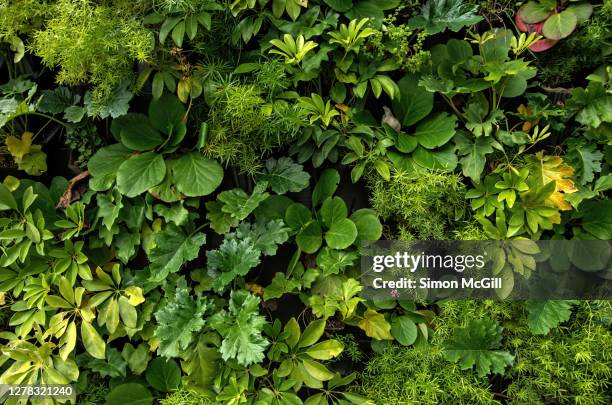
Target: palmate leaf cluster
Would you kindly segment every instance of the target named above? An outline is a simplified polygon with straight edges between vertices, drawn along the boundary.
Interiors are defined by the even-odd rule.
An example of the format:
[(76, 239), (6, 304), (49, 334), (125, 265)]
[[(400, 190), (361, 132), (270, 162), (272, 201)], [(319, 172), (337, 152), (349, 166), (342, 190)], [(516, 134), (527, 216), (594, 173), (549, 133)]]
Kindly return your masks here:
[[(506, 301), (516, 281), (530, 279), (536, 265), (537, 240), (573, 239), (576, 247), (555, 262), (553, 277), (568, 268), (586, 272), (595, 280), (610, 280), (612, 227), (611, 66), (602, 65), (609, 53), (609, 2), (560, 2), (540, 0), (521, 3), (466, 0), (315, 0), (0, 1), (0, 161), (4, 169), (0, 189), (0, 384), (76, 384), (77, 403), (309, 405), (444, 403), (611, 403), (611, 307), (606, 301)], [(492, 275), (511, 282), (495, 292), (500, 301), (440, 300), (366, 299), (361, 278), (361, 256), (370, 241), (384, 240), (523, 240), (521, 244), (496, 254)]]

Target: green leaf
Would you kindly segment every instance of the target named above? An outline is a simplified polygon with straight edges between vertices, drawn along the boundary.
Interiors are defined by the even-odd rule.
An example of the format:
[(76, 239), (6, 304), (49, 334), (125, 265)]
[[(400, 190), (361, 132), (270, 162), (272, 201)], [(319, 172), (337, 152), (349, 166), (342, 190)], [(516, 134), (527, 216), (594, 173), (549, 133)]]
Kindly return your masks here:
[(486, 155), (493, 152), (490, 139), (485, 137), (480, 137), (472, 140), (461, 134), (457, 134), (454, 139), (457, 146), (458, 154), (462, 156), (459, 160), (459, 163), (465, 176), (471, 178), (475, 183), (479, 183), (486, 163)]
[(255, 248), (261, 251), (263, 255), (271, 256), (275, 255), (279, 245), (287, 241), (289, 237), (289, 228), (285, 226), (284, 222), (280, 219), (277, 219), (269, 221), (258, 221), (255, 223), (241, 223), (236, 230), (235, 234), (238, 239), (244, 240), (248, 238), (252, 241)]
[(267, 188), (267, 183), (263, 182), (257, 184), (254, 189), (252, 195), (249, 195), (241, 189), (238, 188), (221, 192), (218, 197), (218, 200), (223, 203), (222, 211), (229, 214), (233, 217), (239, 220), (243, 220), (252, 212), (256, 209), (261, 202), (268, 198), (269, 193), (263, 191)]
[(207, 195), (213, 192), (221, 183), (223, 179), (223, 169), (215, 160), (209, 159), (197, 152), (191, 152), (180, 157), (172, 166), (173, 179), (178, 191), (189, 197), (198, 197)]
[(155, 129), (151, 125), (148, 117), (142, 114), (138, 114), (130, 113), (117, 118), (112, 121), (111, 130), (114, 136), (120, 139), (123, 145), (130, 149), (138, 151), (145, 151), (153, 149), (161, 144), (163, 140), (161, 134)]
[(421, 14), (408, 20), (410, 29), (418, 28), (423, 29), (428, 34), (434, 34), (442, 32), (448, 29), (456, 32), (465, 26), (476, 24), (483, 19), (477, 14), (478, 6), (470, 4), (461, 0), (428, 0), (422, 8)]
[(549, 17), (544, 23), (542, 30), (543, 35), (549, 39), (558, 40), (567, 37), (575, 30), (577, 23), (577, 18), (575, 13), (565, 10), (559, 13), (556, 13)]
[(431, 116), (417, 125), (415, 134), (414, 135), (418, 140), (420, 145), (428, 149), (431, 149), (445, 145), (455, 134), (456, 116), (450, 116), (446, 113), (438, 113)]
[(330, 228), (325, 234), (325, 240), (330, 247), (336, 249), (344, 249), (350, 246), (354, 242), (357, 237), (357, 227), (352, 221), (347, 218), (334, 221)]
[(451, 171), (455, 169), (457, 165), (457, 157), (454, 152), (454, 148), (450, 145), (447, 146), (439, 150), (431, 151), (419, 146), (412, 155), (414, 162), (423, 167), (432, 170), (436, 170)]
[(300, 348), (308, 347), (313, 345), (320, 339), (324, 332), (325, 328), (325, 320), (320, 319), (310, 322), (303, 332), (298, 342), (297, 347)]
[(355, 261), (359, 256), (356, 252), (345, 251), (332, 249), (328, 247), (324, 247), (319, 253), (316, 259), (316, 263), (323, 276), (327, 276), (333, 274), (340, 274), (345, 268), (353, 265)]
[(148, 405), (153, 403), (153, 398), (149, 390), (148, 390), (140, 384), (136, 383), (126, 383), (117, 386), (110, 391), (106, 398), (106, 405)]
[(262, 331), (266, 321), (264, 317), (259, 314), (259, 307), (260, 299), (242, 290), (231, 292), (229, 308), (229, 312), (223, 310), (212, 316), (209, 320), (211, 327), (224, 336), (220, 349), (223, 360), (235, 359), (240, 364), (244, 366), (260, 362), (264, 359), (264, 352), (269, 344), (268, 340), (263, 337)]
[(487, 318), (469, 320), (466, 326), (455, 328), (451, 337), (446, 343), (444, 353), (445, 357), (449, 361), (458, 363), (462, 370), (470, 369), (475, 366), (479, 377), (483, 377), (491, 373), (503, 374), (506, 367), (511, 365), (513, 361), (513, 356), (507, 351), (500, 350), (502, 337), (502, 327), (498, 325), (495, 321)]
[(328, 197), (323, 203), (320, 210), (320, 215), (323, 222), (328, 228), (332, 226), (334, 222), (347, 218), (348, 211), (347, 207), (342, 198), (338, 197)]
[(345, 12), (349, 10), (353, 7), (353, 1), (351, 0), (324, 0), (326, 4), (334, 10), (340, 12)]
[(133, 156), (122, 163), (119, 167), (117, 173), (117, 185), (120, 192), (129, 197), (135, 197), (143, 193), (162, 182), (166, 174), (166, 166), (162, 156), (153, 152), (147, 152), (142, 154)]
[(416, 340), (418, 333), (416, 325), (410, 317), (406, 316), (400, 316), (392, 320), (391, 325), (391, 333), (396, 340), (401, 344), (406, 346), (412, 345)]
[(338, 186), (340, 180), (340, 176), (337, 170), (333, 169), (327, 169), (322, 172), (316, 185), (313, 191), (312, 198), (312, 203), (313, 207), (316, 207), (324, 201), (327, 197), (331, 197), (335, 192)]
[(298, 203), (294, 203), (287, 207), (285, 214), (285, 221), (292, 229), (297, 230), (301, 229), (305, 225), (312, 219), (312, 213), (307, 207), (302, 204)]
[(404, 134), (405, 133), (399, 133), (397, 136), (397, 140), (395, 144), (396, 148), (401, 152), (406, 153), (411, 153), (418, 145), (418, 140), (416, 137)]
[(545, 20), (551, 13), (551, 9), (545, 5), (539, 2), (535, 1), (530, 1), (521, 7), (518, 12), (519, 17), (524, 23), (531, 24), (538, 23)]
[(278, 194), (284, 194), (288, 192), (297, 192), (301, 191), (307, 187), (311, 176), (303, 170), (303, 166), (295, 163), (289, 158), (283, 157), (277, 160), (273, 158), (268, 160), (265, 165), (266, 169), (265, 173), (260, 177), (259, 181), (267, 181), (274, 192)]
[(0, 183), (0, 211), (8, 210), (11, 209), (16, 210), (18, 209), (16, 200), (10, 191), (5, 185)]
[(184, 121), (186, 112), (184, 106), (180, 102), (177, 97), (171, 94), (164, 94), (159, 99), (151, 101), (148, 110), (148, 115), (152, 126), (159, 131), (168, 135), (175, 135), (170, 140), (170, 145), (176, 145), (184, 136), (186, 132), (186, 125)]
[(81, 324), (81, 335), (83, 344), (88, 353), (93, 357), (99, 359), (105, 359), (105, 353), (106, 345), (104, 341), (100, 336), (95, 328), (89, 322), (83, 321)]
[(170, 288), (166, 293), (164, 299), (155, 313), (155, 318), (157, 322), (154, 335), (160, 342), (158, 353), (165, 357), (180, 357), (189, 346), (193, 339), (193, 335), (201, 330), (204, 326), (206, 322), (204, 316), (211, 306), (206, 299), (199, 294), (194, 297), (190, 294), (191, 289), (187, 285), (186, 281), (184, 277), (180, 277), (177, 281), (174, 289)]
[(565, 156), (567, 160), (575, 170), (574, 175), (580, 185), (585, 185), (593, 181), (596, 173), (600, 173), (601, 169), (602, 158), (604, 157), (603, 153), (598, 150), (596, 145), (590, 143), (575, 141), (573, 138), (568, 144), (568, 150)]
[(118, 378), (124, 378), (126, 374), (127, 363), (122, 357), (118, 350), (114, 348), (109, 348), (106, 352), (106, 359), (99, 359), (91, 358), (87, 361), (86, 365), (88, 368), (104, 377)]
[(240, 240), (233, 238), (226, 238), (218, 249), (207, 252), (208, 264), (208, 273), (214, 279), (213, 288), (217, 291), (221, 291), (235, 279), (240, 276), (245, 276), (251, 269), (259, 264), (261, 251), (255, 248), (252, 239)]
[[(396, 116), (404, 126), (411, 126), (427, 116), (433, 109), (433, 103), (434, 93), (428, 91), (423, 87), (419, 85), (420, 75), (412, 74), (408, 74), (398, 81), (398, 85), (400, 90), (400, 98), (393, 99), (393, 109)], [(410, 151), (399, 150), (403, 152), (409, 153)]]
[(88, 163), (88, 169), (92, 177), (114, 176), (117, 172), (122, 163), (124, 163), (130, 156), (133, 152), (121, 144), (115, 144), (100, 149), (94, 156), (92, 156)]
[(149, 254), (151, 281), (159, 282), (164, 280), (171, 273), (178, 272), (183, 264), (198, 257), (199, 249), (205, 244), (206, 238), (205, 234), (200, 232), (190, 235), (185, 234), (181, 228), (170, 222), (164, 230), (155, 235), (155, 247)]
[(299, 248), (306, 253), (315, 253), (320, 247), (322, 243), (322, 232), (321, 227), (318, 222), (315, 220), (309, 222), (296, 236), (296, 242)]
[(158, 357), (149, 363), (146, 373), (146, 380), (155, 389), (162, 392), (169, 392), (178, 388), (181, 383), (181, 370), (174, 360)]
[(576, 303), (576, 301), (566, 300), (548, 300), (546, 301), (527, 301), (526, 306), (528, 313), (528, 325), (531, 332), (537, 335), (546, 335), (551, 329), (556, 327), (561, 323), (566, 321), (571, 317), (572, 308)]
[(367, 209), (361, 209), (356, 211), (351, 215), (350, 219), (355, 223), (358, 233), (355, 243), (359, 243), (363, 241), (375, 241), (380, 239), (383, 227), (374, 211)]

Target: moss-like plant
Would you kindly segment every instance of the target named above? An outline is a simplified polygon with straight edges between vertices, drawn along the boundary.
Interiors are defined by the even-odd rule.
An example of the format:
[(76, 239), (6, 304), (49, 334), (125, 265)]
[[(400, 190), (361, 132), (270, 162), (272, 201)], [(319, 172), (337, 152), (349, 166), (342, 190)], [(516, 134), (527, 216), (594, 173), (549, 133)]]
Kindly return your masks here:
[(377, 176), (368, 179), (368, 183), (371, 190), (370, 199), (372, 206), (382, 217), (396, 222), (404, 239), (448, 239), (456, 227), (461, 225), (455, 222), (463, 217), (465, 209), (465, 188), (459, 175), (429, 171), (424, 171), (415, 175), (399, 172), (393, 175), (388, 182)]
[(360, 377), (360, 384), (361, 392), (379, 405), (416, 404), (499, 404), (490, 390), (488, 381), (477, 377), (475, 372), (461, 370), (458, 364), (450, 363), (445, 360), (442, 348), (438, 346), (409, 348), (401, 348), (393, 346), (376, 355), (369, 361)]
[(45, 65), (58, 70), (56, 81), (61, 84), (75, 85), (89, 84), (94, 87), (93, 99), (99, 101), (109, 96), (114, 88), (123, 80), (131, 77), (133, 62), (144, 62), (149, 59), (153, 44), (152, 36), (142, 25), (137, 16), (122, 13), (120, 8), (115, 8), (113, 4), (97, 5), (85, 0), (60, 0), (50, 12), (54, 17), (47, 20), (45, 28), (34, 33), (30, 50), (40, 57)]

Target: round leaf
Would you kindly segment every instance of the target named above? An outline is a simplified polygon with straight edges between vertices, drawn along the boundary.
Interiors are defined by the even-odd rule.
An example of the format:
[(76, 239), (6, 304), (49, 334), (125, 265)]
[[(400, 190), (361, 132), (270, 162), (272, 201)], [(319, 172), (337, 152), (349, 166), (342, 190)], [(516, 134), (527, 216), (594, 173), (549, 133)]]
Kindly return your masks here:
[(142, 154), (133, 156), (120, 165), (117, 174), (117, 185), (120, 192), (129, 197), (134, 197), (146, 191), (162, 182), (166, 173), (166, 166), (162, 156), (153, 152), (147, 152)]
[(334, 197), (328, 198), (323, 202), (320, 212), (323, 222), (329, 229), (335, 221), (343, 219), (347, 217), (348, 210), (346, 205), (343, 200), (339, 197)]
[(223, 169), (216, 161), (207, 158), (197, 152), (192, 152), (182, 156), (173, 163), (172, 170), (174, 183), (180, 192), (189, 197), (205, 196), (211, 193), (220, 185), (223, 178)]
[(416, 341), (417, 335), (417, 326), (411, 319), (406, 316), (401, 316), (394, 319), (391, 324), (391, 333), (396, 340), (401, 344), (407, 346), (412, 345)]
[(573, 12), (567, 10), (554, 14), (545, 21), (542, 30), (543, 35), (549, 39), (558, 40), (567, 37), (573, 32), (577, 24), (577, 17)]
[(329, 246), (334, 249), (344, 249), (350, 246), (354, 242), (357, 237), (357, 227), (351, 220), (344, 218), (333, 223), (332, 225), (325, 235), (325, 239), (328, 245)]
[(142, 114), (127, 114), (112, 120), (111, 130), (116, 137), (118, 136), (124, 146), (130, 149), (138, 151), (143, 151), (150, 150), (160, 145), (163, 140), (161, 135), (157, 130), (152, 127), (148, 117)]
[(146, 373), (146, 379), (149, 384), (158, 391), (167, 392), (178, 388), (181, 382), (181, 372), (179, 367), (174, 360), (158, 357), (149, 363)]

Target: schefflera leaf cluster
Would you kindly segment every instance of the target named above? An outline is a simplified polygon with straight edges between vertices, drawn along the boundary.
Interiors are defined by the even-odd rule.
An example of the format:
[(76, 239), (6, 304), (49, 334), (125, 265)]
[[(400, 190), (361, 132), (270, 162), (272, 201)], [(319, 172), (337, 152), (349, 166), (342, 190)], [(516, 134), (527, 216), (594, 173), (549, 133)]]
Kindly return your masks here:
[(215, 161), (205, 157), (196, 150), (176, 154), (188, 131), (186, 123), (186, 110), (176, 97), (171, 95), (164, 95), (157, 100), (151, 101), (147, 115), (136, 113), (129, 113), (114, 120), (111, 127), (111, 131), (118, 143), (102, 148), (90, 159), (88, 168), (92, 177), (90, 185), (96, 191), (108, 190), (116, 181), (118, 190), (127, 197), (135, 197), (145, 192), (149, 192), (164, 202), (173, 202), (186, 197), (198, 197), (210, 194), (219, 186), (223, 178), (223, 168)]

